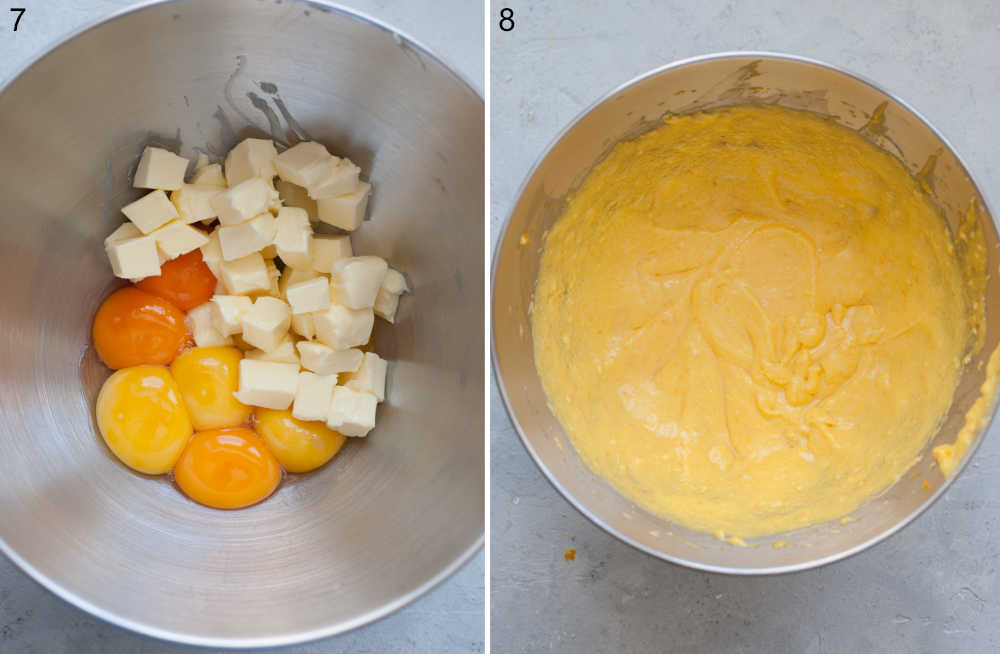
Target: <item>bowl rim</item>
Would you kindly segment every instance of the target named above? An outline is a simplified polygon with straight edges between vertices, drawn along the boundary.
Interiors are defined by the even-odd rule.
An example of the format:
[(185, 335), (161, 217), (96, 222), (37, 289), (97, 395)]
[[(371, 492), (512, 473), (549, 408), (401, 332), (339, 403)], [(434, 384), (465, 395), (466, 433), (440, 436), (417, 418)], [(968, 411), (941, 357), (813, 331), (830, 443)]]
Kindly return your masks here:
[[(302, 632), (247, 638), (217, 638), (161, 628), (145, 622), (124, 618), (95, 604), (76, 593), (71, 592), (30, 564), (0, 536), (0, 551), (22, 571), (48, 591), (77, 608), (118, 627), (167, 642), (205, 647), (236, 649), (253, 649), (301, 644), (341, 634), (377, 621), (392, 614), (427, 594), (463, 567), (484, 547), (486, 533), (483, 529), (477, 539), (446, 566), (421, 584), (382, 606), (346, 621)], [(328, 0), (290, 0), (296, 3), (311, 6), (328, 13), (332, 12), (365, 23), (391, 35), (398, 42), (414, 49), (420, 55), (436, 63), (484, 103), (483, 91), (465, 75), (408, 33), (366, 13)], [(140, 0), (56, 37), (0, 83), (0, 95), (41, 61), (76, 38), (94, 29), (156, 6), (170, 4), (181, 0)]]
[(919, 111), (896, 95), (867, 77), (834, 64), (799, 55), (761, 50), (733, 50), (715, 52), (679, 59), (646, 71), (606, 92), (579, 112), (552, 138), (537, 157), (520, 184), (497, 237), (491, 259), (490, 301), (491, 315), (491, 368), (508, 417), (529, 455), (551, 485), (578, 511), (593, 524), (624, 543), (655, 558), (698, 571), (738, 576), (757, 576), (787, 574), (816, 568), (843, 560), (870, 548), (902, 530), (933, 505), (962, 473), (975, 454), (994, 422), (1000, 403), (994, 402), (989, 418), (952, 474), (919, 506), (887, 529), (843, 551), (801, 563), (755, 568), (706, 564), (648, 546), (620, 532), (606, 521), (589, 510), (584, 501), (578, 498), (562, 485), (532, 445), (511, 404), (511, 400), (500, 368), (495, 333), (497, 313), (495, 309), (498, 256), (508, 236), (511, 220), (525, 190), (553, 148), (589, 114), (628, 88), (668, 71), (694, 64), (717, 60), (750, 58), (780, 60), (821, 67), (853, 79), (875, 90), (902, 106), (935, 135), (954, 157), (961, 169), (981, 196), (985, 210), (996, 227), (997, 220), (985, 191), (949, 140)]

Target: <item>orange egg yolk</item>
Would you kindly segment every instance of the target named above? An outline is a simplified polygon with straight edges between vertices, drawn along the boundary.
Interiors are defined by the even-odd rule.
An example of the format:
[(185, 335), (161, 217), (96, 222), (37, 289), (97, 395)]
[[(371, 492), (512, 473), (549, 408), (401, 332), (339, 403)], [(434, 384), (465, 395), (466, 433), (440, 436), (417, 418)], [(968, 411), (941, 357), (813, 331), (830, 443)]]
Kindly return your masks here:
[(293, 417), (290, 410), (276, 410), (257, 407), (254, 411), (254, 420), (255, 428), (283, 467), (290, 472), (298, 473), (310, 471), (323, 465), (337, 454), (347, 438), (320, 421), (304, 421)]
[(103, 302), (95, 316), (92, 332), (96, 352), (109, 368), (118, 369), (145, 364), (170, 364), (186, 341), (187, 335), (184, 314), (176, 307), (164, 299), (130, 286), (116, 291)]
[(118, 370), (107, 379), (99, 394), (96, 411), (99, 430), (108, 446), (123, 463), (140, 472), (148, 474), (161, 474), (169, 471), (174, 465), (192, 434), (192, 426), (178, 388), (167, 368), (160, 366), (144, 365)]
[(281, 478), (281, 470), (278, 462), (265, 443), (253, 430), (246, 428), (230, 428), (198, 432), (192, 437), (174, 468), (174, 478), (181, 490), (191, 499), (206, 506), (222, 509), (237, 509), (256, 504), (271, 495), (277, 487)]
[(252, 408), (243, 404), (234, 397), (233, 392), (238, 389), (239, 363), (243, 354), (235, 347), (219, 346), (215, 347), (195, 347), (184, 352), (173, 361), (170, 368), (180, 390), (195, 429), (200, 430), (234, 427), (248, 422)]

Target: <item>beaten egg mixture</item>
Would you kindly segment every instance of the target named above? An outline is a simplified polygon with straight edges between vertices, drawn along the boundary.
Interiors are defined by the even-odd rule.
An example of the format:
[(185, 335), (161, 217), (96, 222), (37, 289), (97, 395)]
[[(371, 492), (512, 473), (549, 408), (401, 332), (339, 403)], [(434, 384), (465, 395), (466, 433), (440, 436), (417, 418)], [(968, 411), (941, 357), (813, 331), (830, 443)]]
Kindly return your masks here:
[(774, 107), (747, 106), (665, 118), (666, 125), (618, 146), (591, 172), (547, 237), (532, 310), (536, 365), (552, 407), (587, 466), (645, 509), (698, 530), (759, 537), (846, 515), (896, 481), (913, 463), (950, 406), (971, 332), (964, 285), (948, 227), (930, 199), (896, 159), (848, 129), (813, 114)]

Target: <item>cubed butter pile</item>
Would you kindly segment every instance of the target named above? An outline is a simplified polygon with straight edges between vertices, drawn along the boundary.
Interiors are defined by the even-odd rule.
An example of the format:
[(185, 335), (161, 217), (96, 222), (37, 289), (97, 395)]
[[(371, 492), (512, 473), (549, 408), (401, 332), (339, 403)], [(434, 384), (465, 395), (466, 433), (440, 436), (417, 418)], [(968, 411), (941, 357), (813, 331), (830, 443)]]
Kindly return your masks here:
[(184, 182), (189, 160), (163, 149), (149, 146), (143, 152), (132, 185), (150, 192), (121, 209), (127, 220), (104, 241), (114, 275), (135, 281), (159, 274), (162, 263), (197, 249), (219, 282), (213, 298), (187, 312), (186, 324), (197, 347), (236, 345), (243, 351), (236, 397), (243, 404), (270, 409), (290, 409), (297, 419), (322, 422), (346, 436), (366, 436), (375, 425), (376, 405), (384, 400), (387, 362), (366, 348), (377, 316), (393, 324), (400, 296), (408, 291), (404, 276), (378, 256), (355, 256), (349, 234), (315, 234), (314, 221), (349, 232), (360, 227), (372, 187), (360, 179), (360, 168), (348, 159), (332, 156), (320, 142), (301, 142), (279, 153), (271, 140), (247, 138), (229, 152), (223, 166), (200, 157), (190, 181)]

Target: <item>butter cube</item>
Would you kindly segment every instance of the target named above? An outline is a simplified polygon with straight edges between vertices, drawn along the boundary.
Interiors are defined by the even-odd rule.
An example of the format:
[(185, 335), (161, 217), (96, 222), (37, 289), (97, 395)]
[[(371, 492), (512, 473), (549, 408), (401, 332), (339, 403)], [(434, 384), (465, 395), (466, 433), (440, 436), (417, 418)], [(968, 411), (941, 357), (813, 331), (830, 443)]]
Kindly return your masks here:
[(352, 309), (361, 309), (373, 307), (376, 297), (388, 270), (388, 266), (385, 260), (375, 256), (360, 256), (338, 259), (331, 264), (330, 287), (331, 296), (335, 301)]
[(211, 163), (197, 168), (190, 182), (191, 185), (210, 186), (214, 186), (224, 189), (228, 186), (221, 165), (216, 163)]
[(120, 238), (111, 242), (105, 247), (113, 272), (116, 277), (136, 280), (160, 274), (160, 261), (155, 239), (151, 236), (140, 236), (131, 238)]
[(276, 228), (274, 239), (277, 254), (287, 266), (303, 269), (310, 267), (312, 260), (312, 228), (305, 210), (292, 207), (284, 207), (279, 210), (275, 220)]
[(376, 315), (382, 318), (391, 324), (394, 324), (399, 302), (400, 295), (389, 293), (382, 289), (380, 289), (376, 298), (373, 310)]
[(270, 361), (299, 364), (300, 360), (294, 342), (287, 334), (284, 338), (273, 351), (269, 352), (260, 349), (256, 349), (246, 352), (245, 357), (257, 360)]
[(148, 234), (172, 220), (178, 217), (177, 210), (162, 190), (156, 190), (129, 204), (122, 207), (122, 211), (138, 228), (144, 234)]
[(229, 295), (242, 295), (259, 292), (268, 292), (272, 287), (271, 281), (265, 261), (258, 251), (242, 258), (231, 261), (223, 261), (220, 265), (220, 275)]
[(198, 347), (207, 347), (229, 345), (233, 342), (231, 337), (223, 334), (216, 327), (212, 316), (213, 310), (211, 303), (207, 302), (189, 310), (185, 318), (185, 322), (189, 331), (193, 336), (195, 343)]
[(332, 398), (333, 389), (337, 381), (336, 375), (323, 376), (308, 372), (299, 372), (296, 394), (293, 402), (292, 415), (299, 420), (314, 421), (326, 421), (328, 416)]
[(327, 421), (327, 426), (346, 436), (353, 437), (364, 437), (374, 428), (377, 400), (371, 393), (361, 392), (342, 386), (334, 386)]
[(299, 353), (302, 367), (321, 375), (333, 375), (343, 372), (356, 372), (362, 364), (364, 353), (358, 349), (335, 350), (321, 343), (306, 341), (301, 341), (295, 345)]
[(282, 179), (302, 187), (308, 187), (317, 183), (328, 173), (328, 165), (335, 164), (338, 160), (330, 154), (322, 144), (314, 142), (301, 142), (277, 155), (274, 162), (277, 173)]
[(125, 221), (109, 235), (105, 238), (104, 243), (106, 249), (113, 243), (129, 239), (143, 236), (142, 232), (131, 222)]
[(239, 365), (239, 388), (234, 394), (237, 400), (245, 404), (278, 410), (287, 409), (293, 401), (297, 388), (299, 368), (298, 364), (256, 360), (244, 358)]
[(285, 296), (294, 314), (311, 313), (327, 309), (331, 304), (329, 283), (326, 277), (320, 276), (310, 280), (290, 285), (286, 288)]
[(394, 323), (395, 315), (397, 311), (400, 295), (409, 290), (404, 276), (396, 270), (389, 268), (376, 297), (374, 307), (374, 313), (390, 323)]
[(179, 189), (184, 184), (184, 177), (188, 164), (188, 160), (164, 149), (155, 147), (147, 146), (144, 150), (133, 178), (133, 188), (173, 190)]
[(253, 307), (253, 301), (248, 297), (240, 295), (215, 295), (210, 301), (213, 324), (220, 333), (227, 336), (235, 334), (242, 333), (242, 317)]
[(348, 159), (342, 159), (334, 164), (328, 162), (324, 165), (326, 172), (318, 182), (308, 186), (308, 193), (311, 198), (319, 200), (320, 199), (337, 197), (354, 192), (358, 189), (360, 168)]
[(284, 180), (280, 179), (274, 184), (279, 193), (280, 198), (284, 206), (289, 207), (300, 208), (306, 211), (310, 221), (317, 221), (317, 208), (316, 201), (309, 197), (306, 189)]
[(387, 362), (373, 352), (365, 352), (363, 360), (358, 370), (347, 375), (343, 385), (354, 390), (373, 394), (379, 402), (383, 402), (385, 395), (385, 387), (387, 368)]
[(313, 238), (313, 256), (312, 267), (314, 271), (325, 274), (329, 274), (334, 261), (343, 258), (352, 256), (353, 252), (349, 236), (343, 235), (316, 234)]
[(334, 304), (324, 311), (313, 313), (316, 337), (319, 341), (335, 350), (342, 350), (363, 345), (370, 339), (374, 320), (374, 314), (371, 308), (356, 310), (340, 305)]
[(260, 251), (271, 243), (275, 235), (275, 218), (267, 211), (243, 223), (232, 225), (221, 226), (218, 230), (223, 261), (230, 261), (244, 257), (252, 253)]
[(287, 265), (281, 273), (279, 284), (279, 288), (280, 294), (284, 297), (287, 293), (287, 288), (292, 285), (315, 278), (319, 275), (311, 269), (297, 269)]
[(287, 335), (290, 326), (291, 312), (289, 306), (282, 300), (268, 296), (260, 296), (254, 302), (252, 308), (243, 315), (242, 322), (242, 337), (245, 342), (265, 352), (273, 352)]
[(204, 232), (179, 220), (173, 220), (150, 234), (156, 240), (157, 246), (166, 259), (172, 259), (197, 249), (208, 243), (209, 239)]
[(269, 259), (265, 259), (265, 265), (270, 282), (269, 288), (266, 292), (269, 296), (284, 300), (279, 287), (281, 272), (277, 267), (273, 260)]
[(225, 175), (228, 186), (232, 187), (251, 178), (258, 177), (269, 179), (273, 178), (276, 174), (274, 163), (277, 153), (273, 141), (266, 139), (247, 138), (230, 150), (225, 160)]
[(409, 291), (406, 280), (403, 274), (395, 269), (388, 268), (380, 289), (390, 293), (398, 295)]
[(268, 180), (261, 178), (252, 178), (221, 192), (211, 200), (211, 206), (217, 213), (220, 224), (226, 226), (239, 224), (268, 211), (272, 203), (278, 201), (278, 195)]
[(224, 189), (216, 186), (185, 184), (180, 188), (172, 192), (169, 199), (178, 212), (179, 219), (188, 224), (196, 222), (214, 219), (218, 213), (211, 207), (211, 200)]
[(221, 284), (221, 267), (222, 260), (221, 246), (219, 240), (219, 230), (217, 228), (208, 235), (208, 241), (201, 247), (201, 251), (203, 260)]
[(371, 184), (362, 182), (354, 192), (336, 197), (322, 198), (317, 201), (317, 217), (323, 222), (348, 231), (352, 231), (358, 228), (364, 219), (371, 190)]
[(314, 320), (312, 314), (293, 314), (291, 321), (291, 331), (306, 339), (310, 340), (314, 338), (315, 334)]

